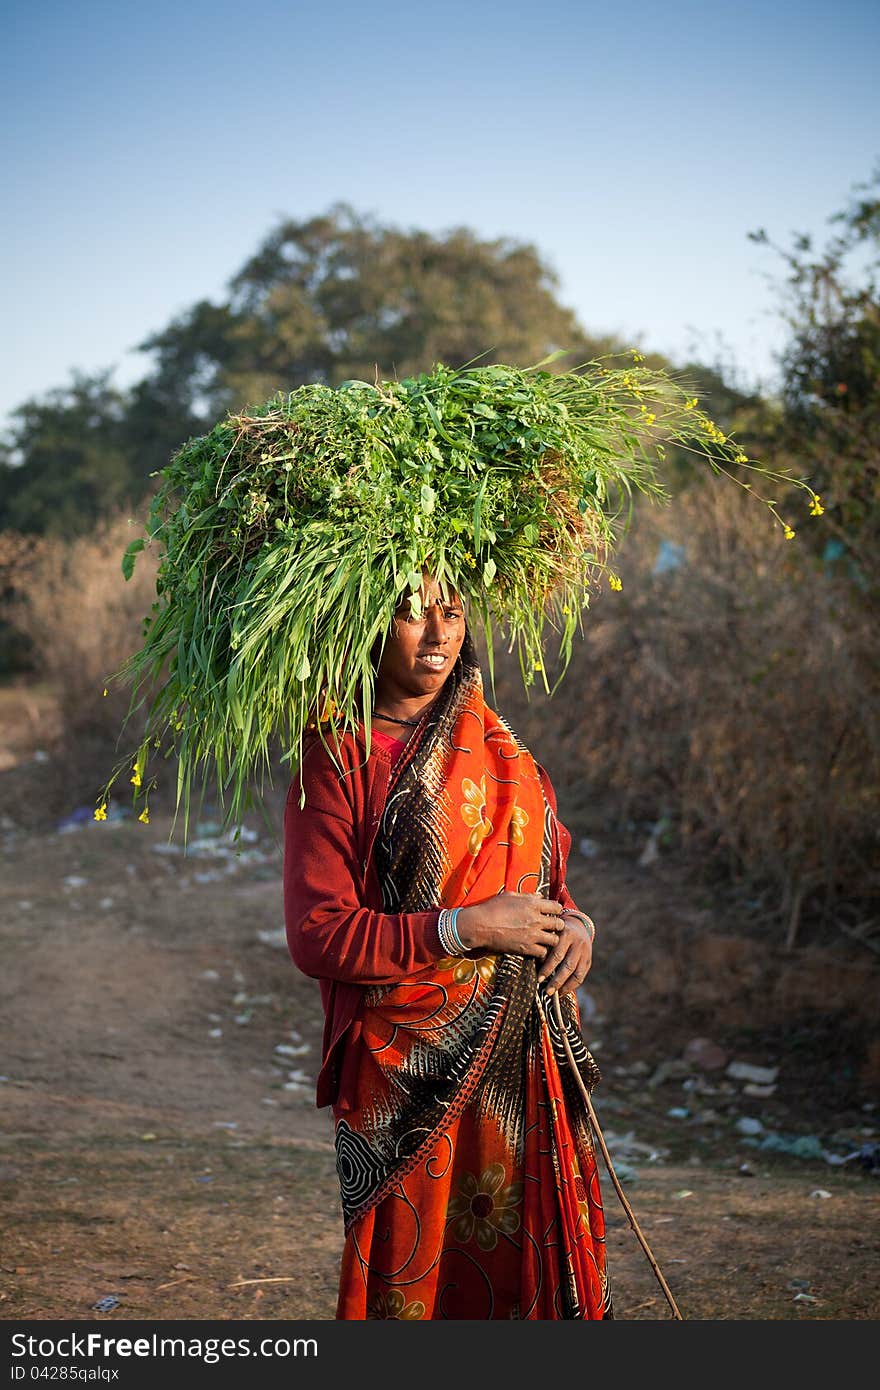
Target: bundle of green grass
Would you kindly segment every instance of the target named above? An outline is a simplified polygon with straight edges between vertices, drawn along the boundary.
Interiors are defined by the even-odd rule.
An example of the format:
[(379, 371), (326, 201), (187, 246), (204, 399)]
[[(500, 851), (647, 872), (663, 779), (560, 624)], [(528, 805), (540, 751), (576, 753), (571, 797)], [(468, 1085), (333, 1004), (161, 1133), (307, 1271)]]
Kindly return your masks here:
[(143, 645), (112, 678), (134, 684), (127, 721), (154, 689), (142, 739), (102, 790), (95, 818), (104, 819), (110, 787), (127, 765), (146, 820), (151, 755), (177, 759), (177, 810), (183, 805), (186, 836), (194, 775), (214, 773), (228, 824), (240, 828), (258, 775), (270, 777), (275, 739), (291, 772), (316, 721), (331, 750), (336, 735), (363, 722), (368, 739), (375, 681), (370, 652), (406, 599), (418, 615), (423, 574), (427, 571), (462, 595), (471, 626), (482, 630), (491, 678), (495, 635), (517, 650), (524, 684), (547, 680), (545, 638), (553, 631), (563, 674), (590, 595), (605, 575), (613, 588), (621, 585), (612, 568), (615, 546), (625, 532), (636, 492), (666, 501), (661, 475), (665, 447), (675, 443), (699, 453), (714, 471), (780, 478), (749, 459), (704, 413), (686, 386), (633, 352), (626, 359), (604, 358), (564, 372), (547, 370), (553, 357), (525, 371), (506, 365), (441, 367), (405, 380), (307, 385), (217, 423), (210, 432), (185, 443), (162, 472), (145, 531), (124, 553), (123, 574), (128, 578), (144, 545), (161, 547), (156, 602), (143, 625)]

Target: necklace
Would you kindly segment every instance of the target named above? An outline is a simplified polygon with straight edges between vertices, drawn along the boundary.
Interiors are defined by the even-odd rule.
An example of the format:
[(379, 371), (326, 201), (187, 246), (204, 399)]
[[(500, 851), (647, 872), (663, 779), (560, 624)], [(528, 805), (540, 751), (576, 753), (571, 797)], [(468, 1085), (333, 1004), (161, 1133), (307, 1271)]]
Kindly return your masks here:
[(421, 722), (421, 717), (414, 719), (403, 719), (391, 716), (374, 711), (374, 718), (382, 719), (402, 725), (414, 727)]

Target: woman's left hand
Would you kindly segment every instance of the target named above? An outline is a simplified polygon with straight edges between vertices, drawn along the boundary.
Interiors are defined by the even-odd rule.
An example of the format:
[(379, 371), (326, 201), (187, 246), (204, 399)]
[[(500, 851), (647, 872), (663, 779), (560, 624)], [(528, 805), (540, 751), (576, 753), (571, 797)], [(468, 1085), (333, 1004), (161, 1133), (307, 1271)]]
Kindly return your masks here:
[(590, 918), (565, 910), (563, 915), (554, 919), (562, 925), (554, 948), (549, 949), (539, 968), (538, 982), (546, 981), (546, 993), (573, 994), (583, 982), (591, 967), (593, 938), (595, 929)]

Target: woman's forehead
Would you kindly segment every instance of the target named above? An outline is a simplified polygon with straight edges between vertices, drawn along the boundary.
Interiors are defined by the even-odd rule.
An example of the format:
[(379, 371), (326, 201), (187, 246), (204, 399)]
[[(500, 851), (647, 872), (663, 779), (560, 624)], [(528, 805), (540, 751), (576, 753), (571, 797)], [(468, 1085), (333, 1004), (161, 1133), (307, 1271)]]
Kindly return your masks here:
[[(448, 582), (442, 582), (426, 577), (421, 586), (420, 593), (423, 605), (429, 605), (439, 602), (453, 602), (460, 605), (461, 599), (455, 588)], [(398, 607), (407, 608), (409, 604), (409, 594), (405, 593), (399, 598)]]

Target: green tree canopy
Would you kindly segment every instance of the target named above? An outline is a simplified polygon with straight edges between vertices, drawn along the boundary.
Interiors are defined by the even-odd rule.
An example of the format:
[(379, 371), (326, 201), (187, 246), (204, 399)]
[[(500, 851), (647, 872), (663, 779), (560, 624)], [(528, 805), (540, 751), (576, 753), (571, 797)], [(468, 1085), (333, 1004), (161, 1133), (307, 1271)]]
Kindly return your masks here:
[(78, 532), (89, 528), (96, 516), (124, 501), (136, 501), (150, 488), (150, 474), (164, 466), (178, 446), (224, 413), (313, 381), (336, 385), (349, 377), (410, 376), (440, 361), (459, 366), (474, 358), (526, 366), (562, 346), (585, 358), (618, 345), (614, 341), (588, 338), (572, 313), (557, 300), (558, 279), (533, 246), (509, 239), (483, 240), (464, 227), (441, 234), (389, 228), (339, 203), (324, 214), (304, 221), (282, 220), (230, 282), (224, 302), (200, 301), (139, 346), (154, 363), (145, 378), (127, 393), (110, 386), (110, 371), (92, 377), (76, 376), (72, 385), (20, 406), (0, 452), (0, 529)]
[(848, 206), (830, 219), (833, 231), (824, 246), (816, 248), (809, 236), (798, 236), (789, 250), (775, 245), (763, 229), (751, 234), (754, 241), (774, 247), (784, 261), (787, 273), (781, 287), (789, 337), (780, 362), (783, 374), (782, 409), (771, 444), (781, 462), (809, 475), (826, 506), (823, 553), (826, 563), (840, 565), (867, 593), (875, 595), (880, 581), (880, 370), (880, 166), (867, 183), (857, 186)]

